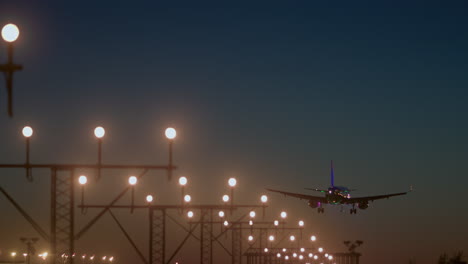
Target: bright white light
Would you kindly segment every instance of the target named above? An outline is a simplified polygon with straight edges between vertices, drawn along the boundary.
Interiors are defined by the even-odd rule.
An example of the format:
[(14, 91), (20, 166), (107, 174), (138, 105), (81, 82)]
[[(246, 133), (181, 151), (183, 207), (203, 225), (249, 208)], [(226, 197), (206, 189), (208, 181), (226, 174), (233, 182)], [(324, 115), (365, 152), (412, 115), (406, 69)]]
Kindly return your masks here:
[(312, 235), (310, 239), (312, 241), (316, 241), (316, 236), (314, 235)]
[(297, 253), (293, 253), (293, 257), (296, 258), (297, 257)]
[(327, 252), (324, 256), (326, 257), (324, 258), (329, 258), (327, 257), (329, 256)]
[(231, 187), (235, 187), (237, 183), (237, 180), (234, 178), (230, 178), (228, 181), (229, 186)]
[(153, 196), (151, 195), (147, 195), (146, 197), (146, 201), (149, 203), (151, 203), (153, 200)]
[(18, 27), (14, 24), (10, 24), (12, 23), (5, 25), (2, 29), (1, 34), (3, 39), (7, 42), (13, 42), (17, 39), (19, 35), (19, 31)]
[(268, 252), (268, 248), (264, 248), (264, 252)]
[(254, 211), (250, 211), (249, 215), (252, 219), (253, 218), (256, 216), (256, 212)]
[(188, 203), (189, 202), (191, 201), (191, 196), (187, 194), (187, 195), (184, 196), (184, 201)]
[(14, 257), (15, 257), (17, 253), (15, 252), (11, 252), (11, 256)]
[(223, 195), (222, 199), (224, 202), (228, 202), (230, 198), (228, 195)]
[(87, 177), (83, 175), (81, 175), (78, 180), (79, 182), (79, 184), (83, 185), (87, 183)]
[(290, 236), (290, 241), (295, 241), (295, 236), (293, 235)]
[(226, 220), (225, 222), (224, 220), (224, 226), (228, 226), (229, 224), (230, 223)]
[(316, 260), (319, 258), (317, 257), (319, 256), (315, 255), (312, 257)]
[(323, 252), (323, 248), (320, 247), (318, 250), (321, 254)]
[(285, 252), (288, 250), (285, 248), (283, 248), (282, 251)]
[(301, 253), (302, 252), (305, 252), (305, 248), (300, 248)]
[(130, 176), (128, 181), (130, 185), (135, 185), (137, 182), (137, 177), (133, 176)]
[(272, 235), (269, 236), (269, 241), (274, 241), (275, 239), (276, 238)]
[(329, 255), (328, 258), (330, 260), (334, 259), (333, 258), (333, 256)]
[(277, 257), (280, 258), (281, 256), (281, 254), (279, 253), (277, 253)]
[(312, 255), (314, 254), (310, 253), (308, 254), (309, 258), (312, 258), (314, 256)]
[(192, 218), (194, 215), (195, 214), (191, 211), (188, 211), (187, 214), (188, 218)]
[(303, 260), (303, 255), (299, 255), (299, 259), (302, 260)]
[(249, 235), (248, 238), (249, 241), (253, 241), (253, 236), (251, 235)]
[(279, 225), (279, 221), (278, 220), (274, 220), (274, 225), (277, 226)]
[(170, 139), (168, 140), (173, 140), (176, 136), (177, 134), (175, 129), (171, 127), (170, 127), (165, 130), (165, 134), (166, 138)]
[(103, 127), (99, 126), (95, 128), (94, 133), (96, 137), (100, 139), (104, 137), (105, 133), (105, 129)]
[(109, 261), (112, 262), (114, 258), (113, 256), (109, 258)]
[(185, 186), (186, 185), (188, 181), (186, 177), (183, 176), (179, 178), (179, 183), (181, 186)]
[(280, 215), (281, 217), (281, 218), (285, 219), (287, 217), (287, 213), (284, 211), (282, 211)]
[(266, 203), (268, 201), (268, 197), (266, 195), (262, 195), (260, 199), (262, 203)]
[(22, 133), (24, 137), (28, 138), (32, 136), (33, 134), (33, 130), (30, 126), (26, 126), (22, 129)]
[(289, 256), (285, 256), (285, 260), (289, 260)]
[(218, 214), (220, 218), (223, 218), (225, 215), (226, 214), (222, 211), (218, 211), (220, 212)]
[(253, 225), (253, 221), (251, 220), (249, 220), (249, 225), (252, 226)]
[(304, 225), (304, 221), (300, 220), (298, 223), (299, 227), (303, 227)]

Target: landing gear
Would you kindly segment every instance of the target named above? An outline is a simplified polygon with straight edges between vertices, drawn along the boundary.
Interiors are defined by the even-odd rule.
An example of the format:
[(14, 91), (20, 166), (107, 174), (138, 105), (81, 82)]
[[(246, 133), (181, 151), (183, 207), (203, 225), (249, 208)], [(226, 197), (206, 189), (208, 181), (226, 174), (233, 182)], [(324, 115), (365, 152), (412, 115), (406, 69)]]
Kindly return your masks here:
[(319, 213), (324, 213), (324, 208), (318, 208), (318, 213), (321, 214)]
[(356, 214), (357, 213), (357, 209), (353, 208), (354, 209), (350, 209), (350, 214)]

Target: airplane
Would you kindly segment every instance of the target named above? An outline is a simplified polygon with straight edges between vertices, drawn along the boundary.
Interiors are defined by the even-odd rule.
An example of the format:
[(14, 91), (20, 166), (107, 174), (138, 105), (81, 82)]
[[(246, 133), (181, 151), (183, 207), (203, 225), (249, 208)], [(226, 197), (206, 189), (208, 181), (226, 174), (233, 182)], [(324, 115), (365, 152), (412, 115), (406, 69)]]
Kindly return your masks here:
[[(333, 161), (331, 161), (331, 186), (326, 190), (317, 189), (313, 188), (304, 188), (307, 190), (317, 191), (326, 194), (322, 197), (304, 194), (287, 192), (279, 190), (269, 189), (267, 188), (268, 191), (275, 192), (288, 196), (295, 197), (301, 199), (308, 200), (309, 207), (313, 208), (317, 208), (318, 213), (324, 213), (324, 208), (322, 207), (324, 204), (339, 205), (351, 205), (350, 214), (356, 214), (357, 212), (356, 205), (359, 209), (364, 210), (369, 207), (369, 202), (376, 200), (387, 198), (387, 199), (394, 196), (406, 195), (408, 192), (395, 193), (382, 195), (359, 197), (351, 197), (350, 192), (353, 191), (345, 187), (337, 186), (334, 185), (334, 172)], [(412, 186), (409, 190), (412, 191)]]

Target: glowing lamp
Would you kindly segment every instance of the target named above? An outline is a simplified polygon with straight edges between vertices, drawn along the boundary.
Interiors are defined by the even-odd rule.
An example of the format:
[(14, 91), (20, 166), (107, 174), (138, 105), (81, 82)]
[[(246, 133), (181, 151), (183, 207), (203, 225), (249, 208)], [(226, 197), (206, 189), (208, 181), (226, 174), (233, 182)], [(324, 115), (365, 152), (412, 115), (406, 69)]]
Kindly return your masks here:
[(279, 221), (278, 220), (274, 220), (274, 226), (278, 226), (279, 225)]
[(228, 226), (229, 224), (229, 223), (226, 219), (223, 224), (225, 225), (223, 226)]
[(255, 211), (250, 211), (249, 216), (252, 218), (254, 218), (256, 215)]
[(275, 239), (276, 238), (272, 235), (269, 236), (269, 241), (274, 241)]
[(253, 236), (251, 235), (248, 236), (248, 241), (253, 241)]
[(317, 257), (319, 256), (315, 255), (312, 257), (316, 260), (319, 258)]
[(105, 134), (105, 129), (103, 127), (99, 126), (95, 128), (94, 132), (95, 136), (99, 139), (103, 138)]
[(187, 194), (187, 195), (184, 196), (184, 201), (188, 203), (189, 202), (191, 201), (191, 196)]
[(132, 186), (136, 184), (137, 182), (137, 177), (133, 176), (130, 176), (128, 181), (131, 186), (132, 184)]
[(222, 211), (218, 211), (220, 212), (218, 214), (220, 218), (223, 218), (225, 215), (226, 214)]
[(279, 253), (277, 253), (277, 258), (280, 258), (281, 256), (281, 254)]
[(264, 252), (268, 253), (267, 252), (269, 251), (268, 248), (264, 248)]
[(237, 183), (237, 180), (234, 178), (230, 178), (228, 181), (229, 186), (231, 187), (235, 187)]
[(147, 195), (146, 197), (146, 201), (149, 203), (151, 203), (153, 200), (153, 196), (151, 195)]
[(262, 195), (260, 199), (262, 203), (266, 203), (268, 201), (268, 197), (266, 195)]
[(171, 127), (170, 127), (165, 130), (165, 135), (167, 139), (172, 140), (176, 137), (177, 133), (175, 129)]
[(33, 130), (30, 126), (26, 126), (22, 129), (22, 133), (24, 137), (28, 138), (32, 136), (33, 134)]
[(320, 247), (318, 250), (321, 254), (323, 252), (323, 248)]
[(305, 248), (300, 248), (301, 253), (302, 252), (305, 252)]
[(19, 36), (19, 32), (20, 34), (18, 27), (14, 24), (10, 24), (12, 23), (5, 25), (2, 29), (1, 34), (3, 39), (7, 42), (14, 42)]
[(295, 236), (293, 235), (290, 236), (290, 241), (295, 241)]
[(284, 211), (283, 210), (280, 214), (281, 218), (285, 219), (287, 217), (287, 213)]
[(312, 235), (310, 239), (312, 241), (316, 241), (316, 236), (314, 235)]
[(179, 183), (181, 186), (185, 186), (186, 185), (188, 181), (186, 177), (183, 176), (179, 178)]
[(222, 199), (224, 202), (228, 202), (230, 198), (229, 195), (223, 195)]
[(194, 214), (192, 211), (188, 211), (187, 213), (187, 217), (189, 218), (193, 218)]
[(79, 182), (79, 184), (84, 185), (87, 183), (87, 177), (83, 175), (81, 175), (78, 180)]
[(303, 227), (304, 225), (304, 221), (302, 220), (301, 219), (298, 223), (299, 227)]

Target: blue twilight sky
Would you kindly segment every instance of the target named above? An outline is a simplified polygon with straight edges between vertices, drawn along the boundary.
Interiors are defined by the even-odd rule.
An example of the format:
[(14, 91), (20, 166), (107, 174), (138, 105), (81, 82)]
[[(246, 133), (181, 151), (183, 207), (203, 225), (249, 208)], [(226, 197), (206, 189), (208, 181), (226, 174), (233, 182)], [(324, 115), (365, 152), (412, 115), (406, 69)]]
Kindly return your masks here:
[[(15, 45), (15, 60), (24, 65), (24, 70), (14, 75), (14, 119), (7, 118), (5, 89), (0, 89), (0, 163), (24, 162), (23, 143), (19, 131), (26, 123), (35, 129), (32, 145), (32, 161), (37, 162), (95, 162), (95, 142), (91, 130), (98, 125), (105, 126), (104, 161), (111, 163), (165, 163), (167, 147), (162, 132), (166, 126), (175, 126), (179, 132), (175, 145), (177, 175), (186, 175), (190, 180), (190, 192), (198, 203), (217, 203), (229, 176), (236, 176), (239, 181), (238, 198), (243, 202), (253, 201), (268, 187), (307, 193), (302, 187), (328, 187), (329, 161), (334, 159), (336, 183), (358, 189), (355, 196), (405, 191), (412, 184), (416, 190), (408, 196), (376, 202), (367, 210), (352, 216), (328, 206), (325, 215), (319, 215), (302, 201), (271, 194), (270, 219), (286, 208), (293, 219), (300, 218), (306, 221), (308, 231), (318, 235), (321, 245), (333, 252), (343, 251), (342, 240), (363, 239), (363, 263), (407, 263), (411, 257), (419, 263), (432, 263), (441, 252), (468, 251), (468, 217), (466, 190), (468, 183), (465, 170), (468, 127), (464, 119), (468, 113), (468, 21), (466, 1), (270, 1), (223, 3), (218, 2), (108, 1), (0, 1), (0, 25), (11, 21), (20, 27), (22, 33)], [(21, 170), (2, 170), (0, 182), (44, 226), (48, 226), (48, 171), (36, 171), (34, 183), (27, 183)], [(108, 216), (76, 245), (79, 251), (116, 255), (118, 259), (136, 263), (137, 257)], [(36, 234), (4, 198), (0, 198), (0, 251), (22, 248), (17, 237)], [(115, 172), (89, 188), (87, 199), (96, 203), (109, 201), (125, 184), (125, 178), (130, 172)], [(152, 191), (164, 203), (175, 203), (179, 191), (175, 182), (167, 182), (161, 172), (152, 174), (137, 193), (141, 197)], [(117, 212), (132, 232), (141, 248), (146, 244), (145, 213)], [(186, 263), (196, 263), (198, 248), (195, 240), (177, 256)], [(95, 212), (77, 216), (78, 227), (82, 226)], [(5, 62), (5, 44), (0, 44), (0, 62)], [(171, 226), (174, 248), (179, 238)]]

